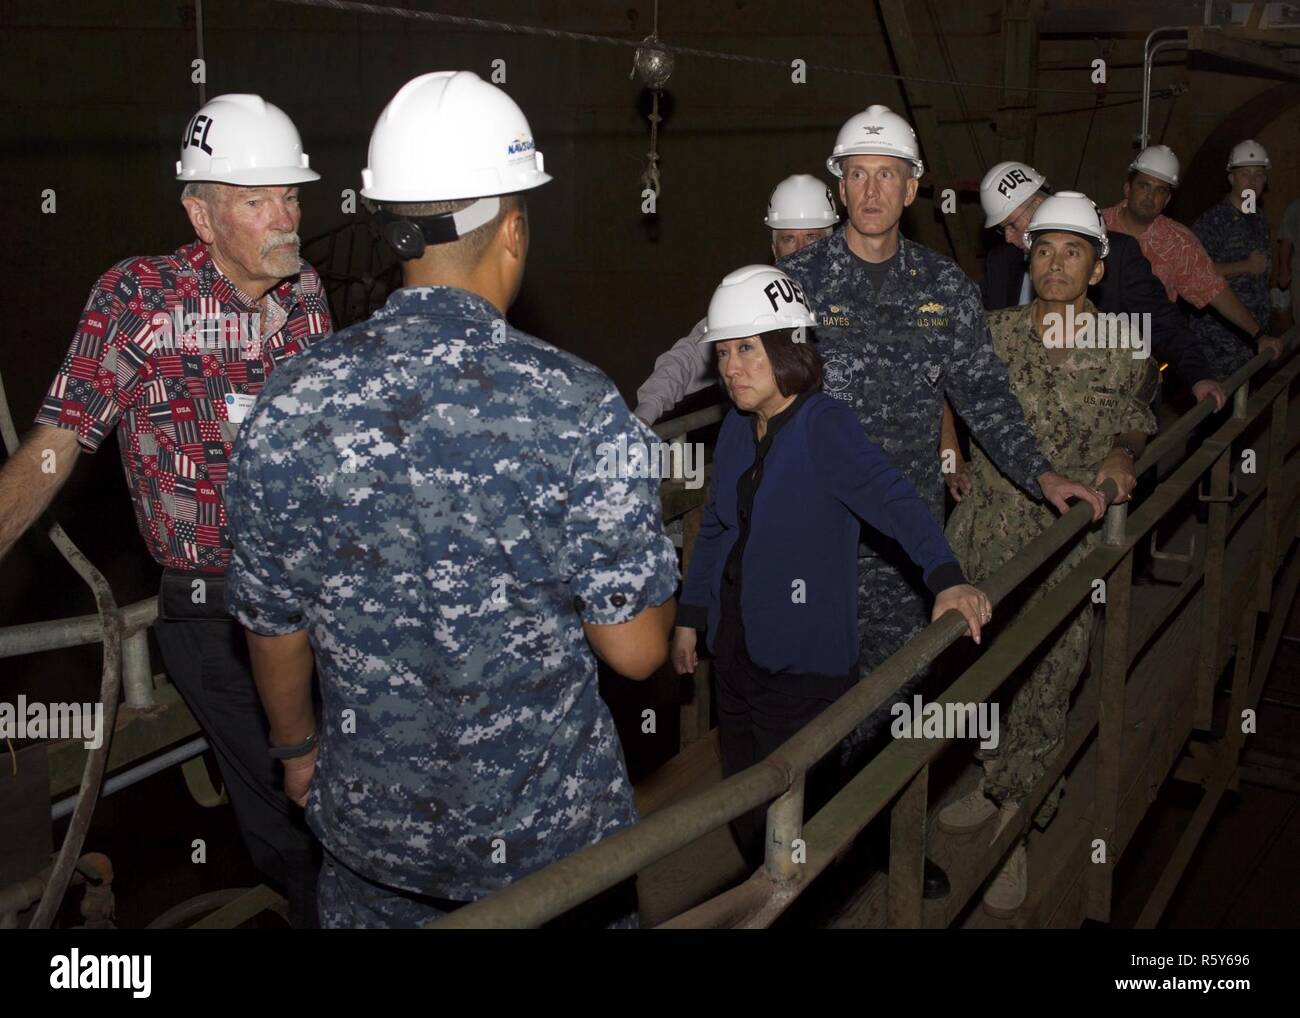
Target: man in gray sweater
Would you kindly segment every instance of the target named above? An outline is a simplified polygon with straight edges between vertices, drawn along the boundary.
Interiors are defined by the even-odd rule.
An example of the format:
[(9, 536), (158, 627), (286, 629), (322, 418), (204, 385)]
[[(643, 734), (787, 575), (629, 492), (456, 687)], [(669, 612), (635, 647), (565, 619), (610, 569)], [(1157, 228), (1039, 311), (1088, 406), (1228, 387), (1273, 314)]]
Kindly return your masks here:
[[(772, 192), (764, 222), (771, 231), (773, 259), (786, 257), (831, 234), (839, 218), (832, 190), (822, 181), (809, 174), (797, 174), (784, 179)], [(701, 319), (689, 333), (656, 359), (653, 372), (638, 389), (635, 415), (649, 426), (688, 396), (716, 382), (711, 345), (699, 343), (707, 320)]]

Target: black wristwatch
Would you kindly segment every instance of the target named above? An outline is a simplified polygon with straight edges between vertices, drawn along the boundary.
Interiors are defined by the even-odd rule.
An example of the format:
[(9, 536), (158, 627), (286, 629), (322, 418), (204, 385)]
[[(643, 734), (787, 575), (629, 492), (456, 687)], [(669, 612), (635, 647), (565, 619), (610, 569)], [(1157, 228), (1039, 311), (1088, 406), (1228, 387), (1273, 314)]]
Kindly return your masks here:
[(271, 746), (268, 750), (269, 756), (274, 759), (281, 760), (296, 758), (307, 755), (316, 748), (318, 737), (314, 731), (307, 739), (300, 743), (286, 746)]

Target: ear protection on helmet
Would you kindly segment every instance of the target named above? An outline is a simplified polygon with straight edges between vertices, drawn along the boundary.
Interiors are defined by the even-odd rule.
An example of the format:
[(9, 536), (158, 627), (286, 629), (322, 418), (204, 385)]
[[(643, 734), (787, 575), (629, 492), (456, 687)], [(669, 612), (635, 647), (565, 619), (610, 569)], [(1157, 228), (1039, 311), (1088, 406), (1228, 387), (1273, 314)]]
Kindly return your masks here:
[(496, 196), (481, 199), (459, 211), (432, 216), (409, 217), (397, 215), (380, 207), (375, 209), (375, 216), (380, 225), (380, 231), (386, 241), (402, 261), (421, 258), (427, 246), (452, 242), (494, 219), (500, 210), (500, 199)]

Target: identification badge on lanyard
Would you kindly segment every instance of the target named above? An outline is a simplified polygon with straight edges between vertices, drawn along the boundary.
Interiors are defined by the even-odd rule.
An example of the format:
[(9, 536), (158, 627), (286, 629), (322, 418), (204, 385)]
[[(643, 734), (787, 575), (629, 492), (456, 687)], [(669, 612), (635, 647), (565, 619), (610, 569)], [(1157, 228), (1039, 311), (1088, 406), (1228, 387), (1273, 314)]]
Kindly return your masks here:
[(224, 398), (227, 411), (228, 419), (231, 423), (241, 423), (245, 418), (256, 400), (256, 396), (251, 394), (227, 393)]

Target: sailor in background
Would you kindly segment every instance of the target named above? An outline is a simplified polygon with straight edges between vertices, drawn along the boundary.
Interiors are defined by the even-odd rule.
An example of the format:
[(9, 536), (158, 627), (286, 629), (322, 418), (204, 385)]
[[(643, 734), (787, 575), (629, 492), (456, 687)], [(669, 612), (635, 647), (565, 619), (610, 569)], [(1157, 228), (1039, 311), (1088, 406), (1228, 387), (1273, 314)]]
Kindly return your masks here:
[[(796, 174), (781, 181), (771, 193), (764, 221), (770, 233), (772, 256), (777, 259), (796, 252), (830, 235), (839, 217), (832, 192), (820, 179), (808, 174)], [(635, 414), (646, 424), (652, 425), (689, 395), (706, 388), (717, 380), (710, 347), (700, 342), (707, 320), (702, 318), (689, 333), (656, 359), (653, 372), (637, 390)]]

